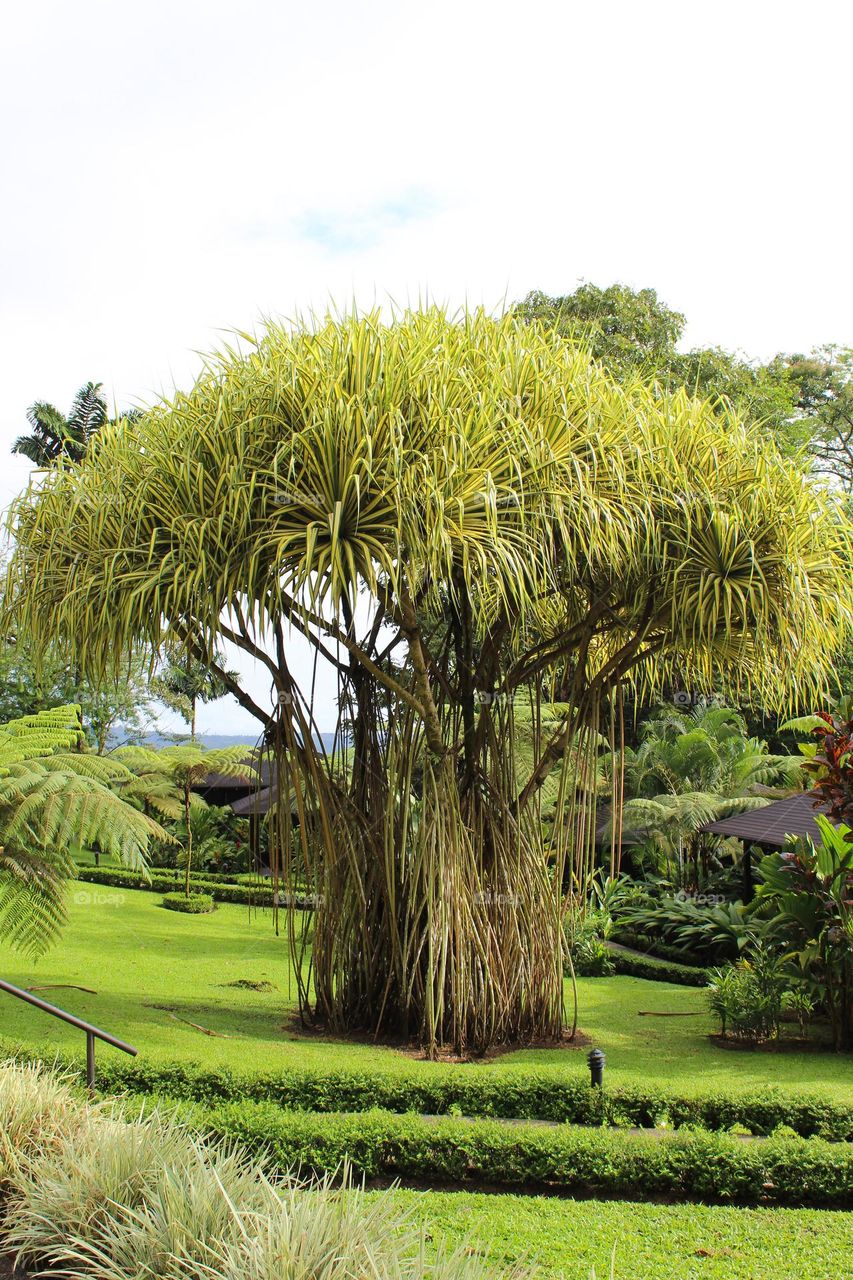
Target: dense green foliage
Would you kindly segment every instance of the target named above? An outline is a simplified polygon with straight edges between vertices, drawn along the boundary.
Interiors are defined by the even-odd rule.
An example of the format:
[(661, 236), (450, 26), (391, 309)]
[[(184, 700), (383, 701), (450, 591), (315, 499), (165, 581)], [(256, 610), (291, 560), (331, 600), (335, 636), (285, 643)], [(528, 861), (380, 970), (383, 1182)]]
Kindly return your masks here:
[(167, 909), (187, 914), (209, 914), (215, 909), (215, 902), (213, 896), (207, 893), (183, 893), (173, 892), (165, 894), (162, 900), (162, 906)]
[(616, 377), (630, 378), (639, 374), (657, 379), (664, 387), (686, 386), (692, 393), (733, 403), (741, 414), (767, 426), (794, 444), (799, 436), (789, 425), (795, 414), (800, 384), (796, 374), (777, 361), (764, 366), (715, 347), (684, 352), (678, 349), (687, 318), (662, 303), (654, 289), (635, 290), (617, 283), (603, 289), (587, 282), (570, 295), (551, 297), (535, 290), (513, 308), (519, 316), (588, 345), (593, 355)]
[[(740, 1094), (721, 1089), (692, 1096), (645, 1081), (609, 1084), (602, 1090), (591, 1087), (587, 1072), (579, 1067), (571, 1076), (532, 1066), (496, 1072), (438, 1068), (427, 1074), (399, 1075), (365, 1067), (297, 1069), (274, 1072), (205, 1067), (195, 1063), (164, 1062), (107, 1058), (99, 1070), (99, 1088), (104, 1092), (165, 1096), (215, 1106), (223, 1102), (271, 1102), (284, 1109), (317, 1113), (367, 1111), (377, 1107), (389, 1112), (555, 1122), (579, 1125), (678, 1129), (697, 1125), (714, 1132), (737, 1128), (765, 1136), (782, 1126), (803, 1137), (817, 1136), (834, 1141), (853, 1142), (853, 1102), (833, 1102), (788, 1091), (760, 1090)], [(80, 1070), (79, 1058), (62, 1059), (69, 1070)]]
[(626, 1134), (615, 1130), (503, 1124), (493, 1121), (394, 1115), (378, 1110), (356, 1114), (311, 1114), (281, 1110), (270, 1103), (241, 1102), (181, 1112), (206, 1132), (237, 1139), (253, 1151), (271, 1153), (282, 1169), (299, 1168), (319, 1174), (332, 1174), (347, 1160), (364, 1177), (560, 1190), (564, 1194), (698, 1200), (710, 1203), (773, 1204), (853, 1208), (853, 1147), (828, 1141), (780, 1137), (745, 1141), (735, 1136), (704, 1132), (662, 1135)]

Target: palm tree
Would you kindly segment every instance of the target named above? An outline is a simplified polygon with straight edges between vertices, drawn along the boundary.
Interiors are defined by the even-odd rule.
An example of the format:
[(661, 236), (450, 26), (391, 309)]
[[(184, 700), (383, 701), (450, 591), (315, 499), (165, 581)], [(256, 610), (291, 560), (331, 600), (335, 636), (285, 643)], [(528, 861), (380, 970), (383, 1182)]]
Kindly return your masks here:
[(247, 744), (209, 751), (194, 742), (157, 749), (138, 746), (121, 747), (112, 753), (112, 758), (119, 759), (132, 775), (122, 785), (122, 794), (130, 801), (141, 801), (167, 819), (183, 819), (185, 838), (185, 895), (190, 895), (193, 848), (192, 814), (207, 808), (205, 800), (192, 790), (215, 772), (238, 781), (256, 781), (258, 773), (249, 759), (253, 749)]
[(0, 724), (0, 923), (4, 940), (36, 953), (44, 949), (65, 919), (63, 889), (73, 870), (72, 850), (95, 844), (130, 868), (143, 869), (149, 838), (172, 840), (165, 830), (116, 794), (115, 787), (133, 778), (128, 769), (118, 761), (86, 752), (78, 706), (64, 706)]
[(664, 707), (645, 722), (641, 744), (636, 751), (625, 751), (625, 787), (631, 798), (625, 803), (622, 816), (623, 831), (641, 833), (677, 865), (680, 877), (692, 873), (698, 878), (702, 825), (767, 804), (775, 796), (796, 786), (801, 776), (802, 758), (769, 753), (764, 742), (748, 736), (743, 716), (732, 708), (702, 702), (690, 711)]
[(66, 418), (54, 405), (38, 400), (26, 412), (31, 428), (30, 434), (18, 437), (12, 447), (12, 452), (24, 455), (39, 467), (48, 467), (63, 456), (74, 462), (79, 462), (85, 454), (93, 437), (108, 420), (107, 404), (101, 393), (102, 383), (87, 382), (75, 395), (70, 412)]
[[(273, 863), (285, 877), (310, 876), (318, 898), (309, 969), (298, 969), (302, 1011), (334, 1029), (412, 1035), (433, 1054), (443, 1042), (462, 1052), (560, 1034), (563, 1018), (562, 927), (564, 881), (584, 888), (594, 867), (594, 833), (568, 772), (580, 768), (587, 788), (623, 697), (653, 698), (681, 675), (695, 688), (779, 708), (820, 688), (853, 610), (848, 527), (794, 461), (726, 410), (639, 382), (616, 383), (571, 342), (515, 319), (425, 310), (383, 323), (378, 315), (333, 317), (310, 327), (272, 327), (245, 353), (229, 350), (209, 362), (194, 389), (154, 408), (128, 432), (109, 433), (79, 467), (52, 471), (15, 504), (17, 549), (6, 599), (7, 614), (40, 645), (59, 627), (88, 670), (110, 670), (137, 643), (161, 655), (177, 640), (200, 659), (228, 641), (268, 672), (276, 709), (262, 706), (239, 680), (225, 683), (263, 727), (278, 799), (271, 832)], [(312, 678), (300, 686), (289, 666), (291, 631), (301, 634), (337, 678), (340, 736), (350, 753), (325, 749)], [(562, 760), (565, 796), (543, 857), (542, 789)], [(516, 703), (531, 706), (524, 776), (516, 770)], [(557, 720), (540, 715), (543, 702), (564, 707)], [(291, 795), (300, 818), (294, 842)]]
[(77, 391), (67, 418), (52, 403), (36, 401), (26, 412), (31, 429), (30, 433), (18, 437), (12, 445), (12, 452), (26, 456), (39, 468), (47, 468), (62, 457), (78, 464), (84, 457), (94, 438), (107, 422), (125, 421), (130, 423), (139, 419), (140, 411), (134, 408), (114, 419), (109, 419), (107, 404), (102, 394), (102, 383), (88, 382)]
[(224, 657), (218, 653), (213, 654), (209, 663), (195, 658), (188, 652), (171, 658), (167, 665), (151, 684), (152, 692), (190, 724), (190, 737), (195, 740), (197, 706), (198, 702), (206, 704), (220, 699), (230, 693), (229, 684), (238, 680), (238, 673), (231, 671), (220, 677), (216, 669), (211, 669), (211, 663), (221, 670), (224, 666)]

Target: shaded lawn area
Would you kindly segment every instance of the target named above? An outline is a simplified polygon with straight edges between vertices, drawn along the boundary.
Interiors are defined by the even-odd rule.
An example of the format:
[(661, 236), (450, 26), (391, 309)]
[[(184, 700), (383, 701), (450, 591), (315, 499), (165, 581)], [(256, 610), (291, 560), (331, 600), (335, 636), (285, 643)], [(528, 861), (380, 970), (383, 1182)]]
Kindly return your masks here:
[[(585, 1049), (535, 1049), (518, 1051), (477, 1066), (437, 1067), (387, 1047), (336, 1041), (294, 1031), (292, 1020), (295, 993), (285, 937), (275, 938), (270, 913), (224, 903), (210, 916), (185, 916), (162, 909), (160, 895), (77, 883), (71, 889), (70, 922), (56, 946), (37, 963), (0, 945), (0, 976), (22, 987), (55, 983), (74, 983), (97, 989), (94, 996), (75, 990), (45, 990), (40, 995), (134, 1044), (146, 1058), (187, 1060), (245, 1071), (362, 1069), (406, 1073), (448, 1070), (497, 1072), (529, 1066), (562, 1074), (586, 1074)], [(580, 1028), (607, 1053), (607, 1079), (614, 1082), (640, 1081), (694, 1093), (782, 1086), (849, 1103), (853, 1096), (853, 1057), (822, 1053), (772, 1053), (726, 1050), (707, 1040), (714, 1027), (701, 990), (624, 977), (580, 980)], [(4, 1040), (83, 1054), (82, 1034), (9, 997), (0, 996), (0, 1035)], [(228, 985), (240, 981), (271, 983), (274, 990), (259, 991)], [(640, 1011), (693, 1014), (688, 1017), (641, 1017)], [(220, 1033), (209, 1037), (176, 1017)], [(98, 1056), (116, 1052), (99, 1044)]]
[(468, 1241), (487, 1261), (505, 1266), (531, 1261), (539, 1263), (541, 1280), (587, 1280), (594, 1266), (597, 1280), (609, 1280), (614, 1245), (616, 1280), (755, 1280), (821, 1280), (852, 1275), (853, 1215), (834, 1211), (775, 1209), (742, 1209), (716, 1206), (640, 1204), (616, 1201), (575, 1201), (552, 1198), (453, 1192), (399, 1191), (393, 1193), (398, 1204), (427, 1228), (433, 1241), (457, 1245)]

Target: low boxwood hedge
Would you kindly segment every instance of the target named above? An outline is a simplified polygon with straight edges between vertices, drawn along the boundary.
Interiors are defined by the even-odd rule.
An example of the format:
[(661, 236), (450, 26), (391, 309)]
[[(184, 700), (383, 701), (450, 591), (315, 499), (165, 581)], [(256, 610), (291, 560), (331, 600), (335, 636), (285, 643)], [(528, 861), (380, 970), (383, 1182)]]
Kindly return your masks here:
[(210, 894), (192, 893), (188, 896), (180, 892), (171, 892), (164, 895), (162, 902), (163, 907), (172, 911), (190, 914), (206, 914), (212, 912), (215, 908), (215, 903), (213, 898)]
[(665, 960), (641, 953), (622, 950), (608, 945), (608, 955), (613, 964), (615, 972), (619, 974), (682, 985), (700, 987), (708, 985), (708, 973), (706, 969)]
[(288, 1112), (270, 1103), (241, 1102), (209, 1108), (184, 1104), (186, 1120), (210, 1134), (237, 1139), (255, 1152), (267, 1151), (282, 1169), (333, 1175), (346, 1161), (357, 1176), (433, 1184), (537, 1189), (584, 1196), (797, 1206), (804, 1205), (845, 1209), (853, 1207), (853, 1148), (817, 1139), (777, 1137), (759, 1141), (706, 1132), (654, 1134), (556, 1126), (508, 1125), (499, 1122), (397, 1115), (375, 1110), (360, 1114), (315, 1114)]
[[(106, 867), (77, 867), (76, 876), (79, 881), (112, 887), (144, 890), (162, 893), (168, 893), (181, 888), (184, 882), (182, 872), (165, 869), (151, 869), (147, 876), (143, 873), (122, 868)], [(199, 878), (199, 873), (193, 873), (191, 883), (210, 895), (218, 902), (228, 902), (243, 905), (272, 907), (274, 898), (273, 889), (267, 885), (253, 885), (219, 882)], [(309, 910), (314, 906), (314, 900), (310, 894), (301, 893), (294, 896), (293, 905), (300, 909)], [(282, 890), (279, 905), (286, 905), (285, 896)]]
[(721, 1132), (737, 1126), (757, 1135), (766, 1135), (783, 1126), (803, 1137), (817, 1136), (836, 1142), (853, 1142), (853, 1106), (770, 1089), (748, 1094), (718, 1093), (687, 1097), (645, 1085), (617, 1085), (593, 1090), (586, 1074), (571, 1075), (454, 1067), (413, 1075), (351, 1071), (292, 1071), (247, 1075), (226, 1068), (209, 1069), (183, 1063), (158, 1063), (105, 1057), (98, 1065), (98, 1083), (103, 1091), (169, 1095), (210, 1105), (242, 1099), (273, 1103), (283, 1109), (317, 1112), (365, 1112), (376, 1106), (390, 1112), (551, 1121), (561, 1123), (647, 1128), (663, 1125), (676, 1129), (694, 1125)]

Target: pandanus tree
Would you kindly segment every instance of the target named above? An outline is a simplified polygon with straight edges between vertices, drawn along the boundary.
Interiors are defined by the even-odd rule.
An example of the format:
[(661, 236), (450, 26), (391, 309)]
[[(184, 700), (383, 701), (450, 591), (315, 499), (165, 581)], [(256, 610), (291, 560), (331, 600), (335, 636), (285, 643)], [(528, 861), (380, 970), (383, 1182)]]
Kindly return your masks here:
[[(9, 572), (7, 609), (37, 642), (61, 630), (89, 670), (108, 670), (136, 643), (159, 653), (179, 642), (204, 661), (228, 640), (267, 668), (276, 702), (271, 712), (220, 670), (239, 702), (259, 718), (275, 769), (273, 842), (283, 875), (313, 878), (318, 900), (310, 952), (298, 952), (302, 1011), (333, 1028), (414, 1035), (431, 1051), (444, 1042), (460, 1051), (560, 1034), (562, 1022), (561, 924), (564, 882), (582, 890), (594, 862), (594, 828), (589, 805), (602, 732), (619, 732), (626, 692), (650, 696), (667, 682), (711, 690), (716, 683), (772, 706), (818, 686), (850, 616), (851, 592), (845, 525), (798, 468), (736, 420), (686, 396), (635, 383), (618, 385), (579, 347), (516, 319), (425, 310), (383, 323), (377, 315), (351, 315), (310, 326), (274, 327), (211, 360), (192, 390), (154, 407), (141, 421), (103, 429), (97, 450), (78, 467), (59, 467), (14, 505), (17, 551)], [(339, 679), (340, 751), (322, 748), (311, 682), (300, 688), (291, 670), (293, 633), (304, 636)], [(567, 759), (572, 766), (546, 850), (541, 842), (540, 788)], [(514, 726), (517, 705), (525, 708), (526, 776), (518, 776)], [(557, 722), (536, 712), (544, 703), (564, 705)]]

